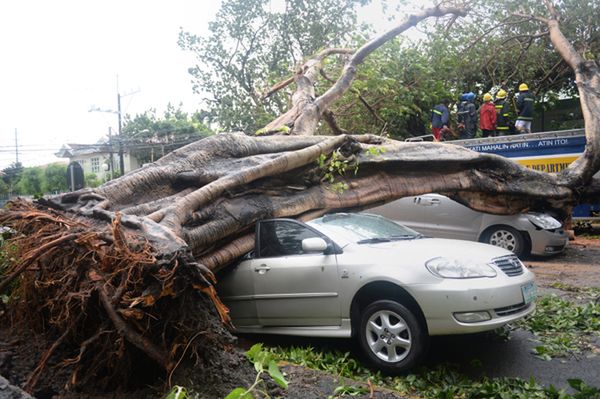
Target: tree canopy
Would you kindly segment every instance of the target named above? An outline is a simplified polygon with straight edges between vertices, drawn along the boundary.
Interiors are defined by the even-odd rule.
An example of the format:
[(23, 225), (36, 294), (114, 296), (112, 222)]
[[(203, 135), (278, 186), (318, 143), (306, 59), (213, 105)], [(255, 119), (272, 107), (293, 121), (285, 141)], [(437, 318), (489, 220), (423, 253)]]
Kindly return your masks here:
[(189, 69), (194, 81), (194, 90), (204, 97), (212, 119), (225, 131), (237, 131), (254, 132), (287, 108), (289, 91), (275, 94), (265, 101), (262, 94), (283, 76), (290, 75), (296, 66), (323, 47), (334, 47), (349, 43), (356, 26), (356, 5), (363, 4), (368, 0), (325, 0), (319, 1), (283, 0), (281, 9), (273, 9), (271, 0), (224, 0), (216, 17), (209, 25), (210, 33), (205, 38), (189, 32), (181, 32), (179, 42), (181, 47), (194, 53), (198, 63)]
[(39, 195), (58, 193), (67, 191), (67, 165), (60, 163), (53, 163), (39, 167), (24, 167), (20, 164), (14, 164), (2, 171), (2, 182), (0, 186), (0, 194), (7, 195)]
[(19, 181), (23, 167), (23, 165), (19, 162), (15, 162), (8, 167), (2, 170), (1, 178), (4, 184), (2, 194), (9, 195), (7, 194), (18, 193), (17, 185)]
[(142, 164), (151, 162), (180, 147), (194, 141), (212, 134), (211, 129), (205, 124), (206, 114), (198, 111), (191, 115), (183, 111), (180, 106), (176, 108), (169, 103), (162, 116), (157, 116), (155, 108), (133, 117), (126, 115), (122, 131), (122, 145), (126, 146), (129, 150)]
[[(557, 106), (556, 99), (578, 95), (570, 68), (554, 50), (549, 40), (547, 28), (536, 23), (532, 16), (544, 14), (544, 4), (539, 2), (507, 0), (492, 2), (473, 0), (465, 4), (469, 16), (439, 24), (424, 24), (417, 39), (398, 38), (389, 42), (365, 62), (353, 83), (353, 87), (331, 110), (331, 116), (341, 130), (356, 133), (382, 133), (399, 138), (426, 133), (431, 106), (445, 97), (457, 101), (462, 91), (475, 91), (479, 96), (488, 91), (495, 92), (503, 86), (512, 96), (520, 83), (527, 82), (549, 110)], [(367, 29), (355, 24), (357, 13), (366, 2), (334, 0), (311, 6), (304, 1), (286, 1), (284, 10), (269, 10), (265, 1), (228, 0), (224, 3), (206, 38), (187, 32), (180, 33), (180, 45), (196, 55), (199, 63), (190, 69), (197, 91), (206, 97), (210, 116), (223, 130), (253, 133), (266, 125), (269, 120), (287, 108), (291, 92), (283, 89), (268, 96), (264, 95), (267, 89), (293, 75), (298, 65), (325, 47), (355, 47), (365, 42)], [(596, 0), (588, 2), (569, 0), (560, 3), (557, 8), (563, 30), (582, 54), (589, 59), (597, 58), (600, 47), (600, 36), (596, 22), (600, 16), (600, 3)], [(346, 58), (343, 54), (323, 61), (323, 75), (314, 81), (316, 95), (328, 88), (343, 66)], [(329, 126), (321, 126), (320, 132), (329, 134)], [(384, 2), (390, 9), (393, 2)]]

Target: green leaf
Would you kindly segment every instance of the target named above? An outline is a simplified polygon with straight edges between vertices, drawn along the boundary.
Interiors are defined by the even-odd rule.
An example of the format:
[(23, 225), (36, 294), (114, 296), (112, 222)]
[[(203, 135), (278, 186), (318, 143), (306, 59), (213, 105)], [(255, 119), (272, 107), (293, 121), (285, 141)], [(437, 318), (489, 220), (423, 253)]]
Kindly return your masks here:
[(280, 387), (287, 389), (288, 385), (288, 382), (286, 381), (277, 364), (274, 360), (271, 360), (268, 366), (268, 372), (271, 377)]
[(183, 387), (175, 385), (167, 395), (165, 399), (185, 399), (189, 397), (187, 390)]
[(257, 343), (252, 346), (245, 354), (248, 359), (253, 362), (255, 361), (257, 355), (263, 350), (263, 346), (262, 343)]
[(226, 399), (252, 399), (252, 396), (246, 389), (239, 387), (237, 388), (236, 388), (228, 394), (225, 398)]
[(574, 388), (576, 390), (581, 391), (581, 389), (583, 382), (581, 379), (567, 379), (567, 381), (570, 387)]

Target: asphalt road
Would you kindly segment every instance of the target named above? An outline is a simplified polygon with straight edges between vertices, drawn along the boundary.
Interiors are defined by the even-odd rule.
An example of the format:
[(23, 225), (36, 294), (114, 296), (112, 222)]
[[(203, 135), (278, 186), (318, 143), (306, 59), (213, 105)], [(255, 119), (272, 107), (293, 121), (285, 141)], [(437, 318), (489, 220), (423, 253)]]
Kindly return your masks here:
[[(532, 354), (533, 348), (539, 344), (535, 342), (533, 335), (525, 331), (512, 331), (508, 340), (501, 340), (496, 337), (484, 334), (456, 336), (433, 337), (424, 365), (432, 368), (440, 364), (452, 364), (458, 371), (473, 378), (484, 376), (492, 378), (501, 377), (521, 378), (528, 381), (532, 376), (539, 385), (548, 386), (570, 390), (567, 379), (576, 378), (583, 380), (587, 385), (600, 387), (600, 354), (568, 358), (553, 359), (549, 361), (541, 360)], [(351, 340), (260, 335), (247, 335), (240, 338), (240, 345), (248, 349), (253, 343), (260, 342), (270, 345), (293, 346), (311, 346), (318, 349), (329, 350), (355, 351)]]
[(473, 377), (481, 376), (496, 377), (516, 377), (529, 380), (532, 376), (538, 384), (544, 386), (552, 385), (558, 388), (569, 388), (567, 378), (577, 378), (582, 380), (588, 385), (600, 387), (600, 356), (591, 354), (568, 358), (561, 358), (544, 361), (534, 356), (531, 352), (539, 344), (535, 342), (533, 335), (525, 331), (517, 330), (511, 332), (509, 341), (502, 341), (484, 336), (470, 336), (438, 337), (433, 340), (426, 364), (430, 365), (438, 363), (448, 362), (459, 364), (462, 372)]

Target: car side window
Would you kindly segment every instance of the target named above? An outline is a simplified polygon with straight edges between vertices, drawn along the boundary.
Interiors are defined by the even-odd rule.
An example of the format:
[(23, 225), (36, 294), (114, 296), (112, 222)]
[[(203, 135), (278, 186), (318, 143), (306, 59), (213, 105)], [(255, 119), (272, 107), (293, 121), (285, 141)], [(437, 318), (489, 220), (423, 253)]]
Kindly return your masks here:
[(296, 255), (300, 255), (304, 253), (302, 250), (302, 240), (307, 238), (320, 237), (319, 235), (305, 226), (291, 221), (266, 221), (259, 224), (259, 257), (272, 257)]

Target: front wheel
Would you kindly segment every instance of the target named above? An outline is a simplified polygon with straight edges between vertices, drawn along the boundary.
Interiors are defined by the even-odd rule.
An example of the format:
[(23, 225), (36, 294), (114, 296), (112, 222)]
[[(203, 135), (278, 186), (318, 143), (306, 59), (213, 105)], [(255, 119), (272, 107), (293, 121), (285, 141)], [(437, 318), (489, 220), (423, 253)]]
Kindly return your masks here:
[(519, 257), (527, 255), (526, 241), (522, 233), (509, 226), (495, 226), (488, 229), (482, 236), (482, 241), (486, 243), (506, 249), (512, 252)]
[(388, 300), (379, 300), (366, 307), (362, 313), (359, 334), (358, 338), (362, 352), (373, 366), (387, 373), (394, 374), (405, 372), (412, 368), (421, 360), (428, 342), (428, 337), (419, 321), (411, 311), (399, 303)]

